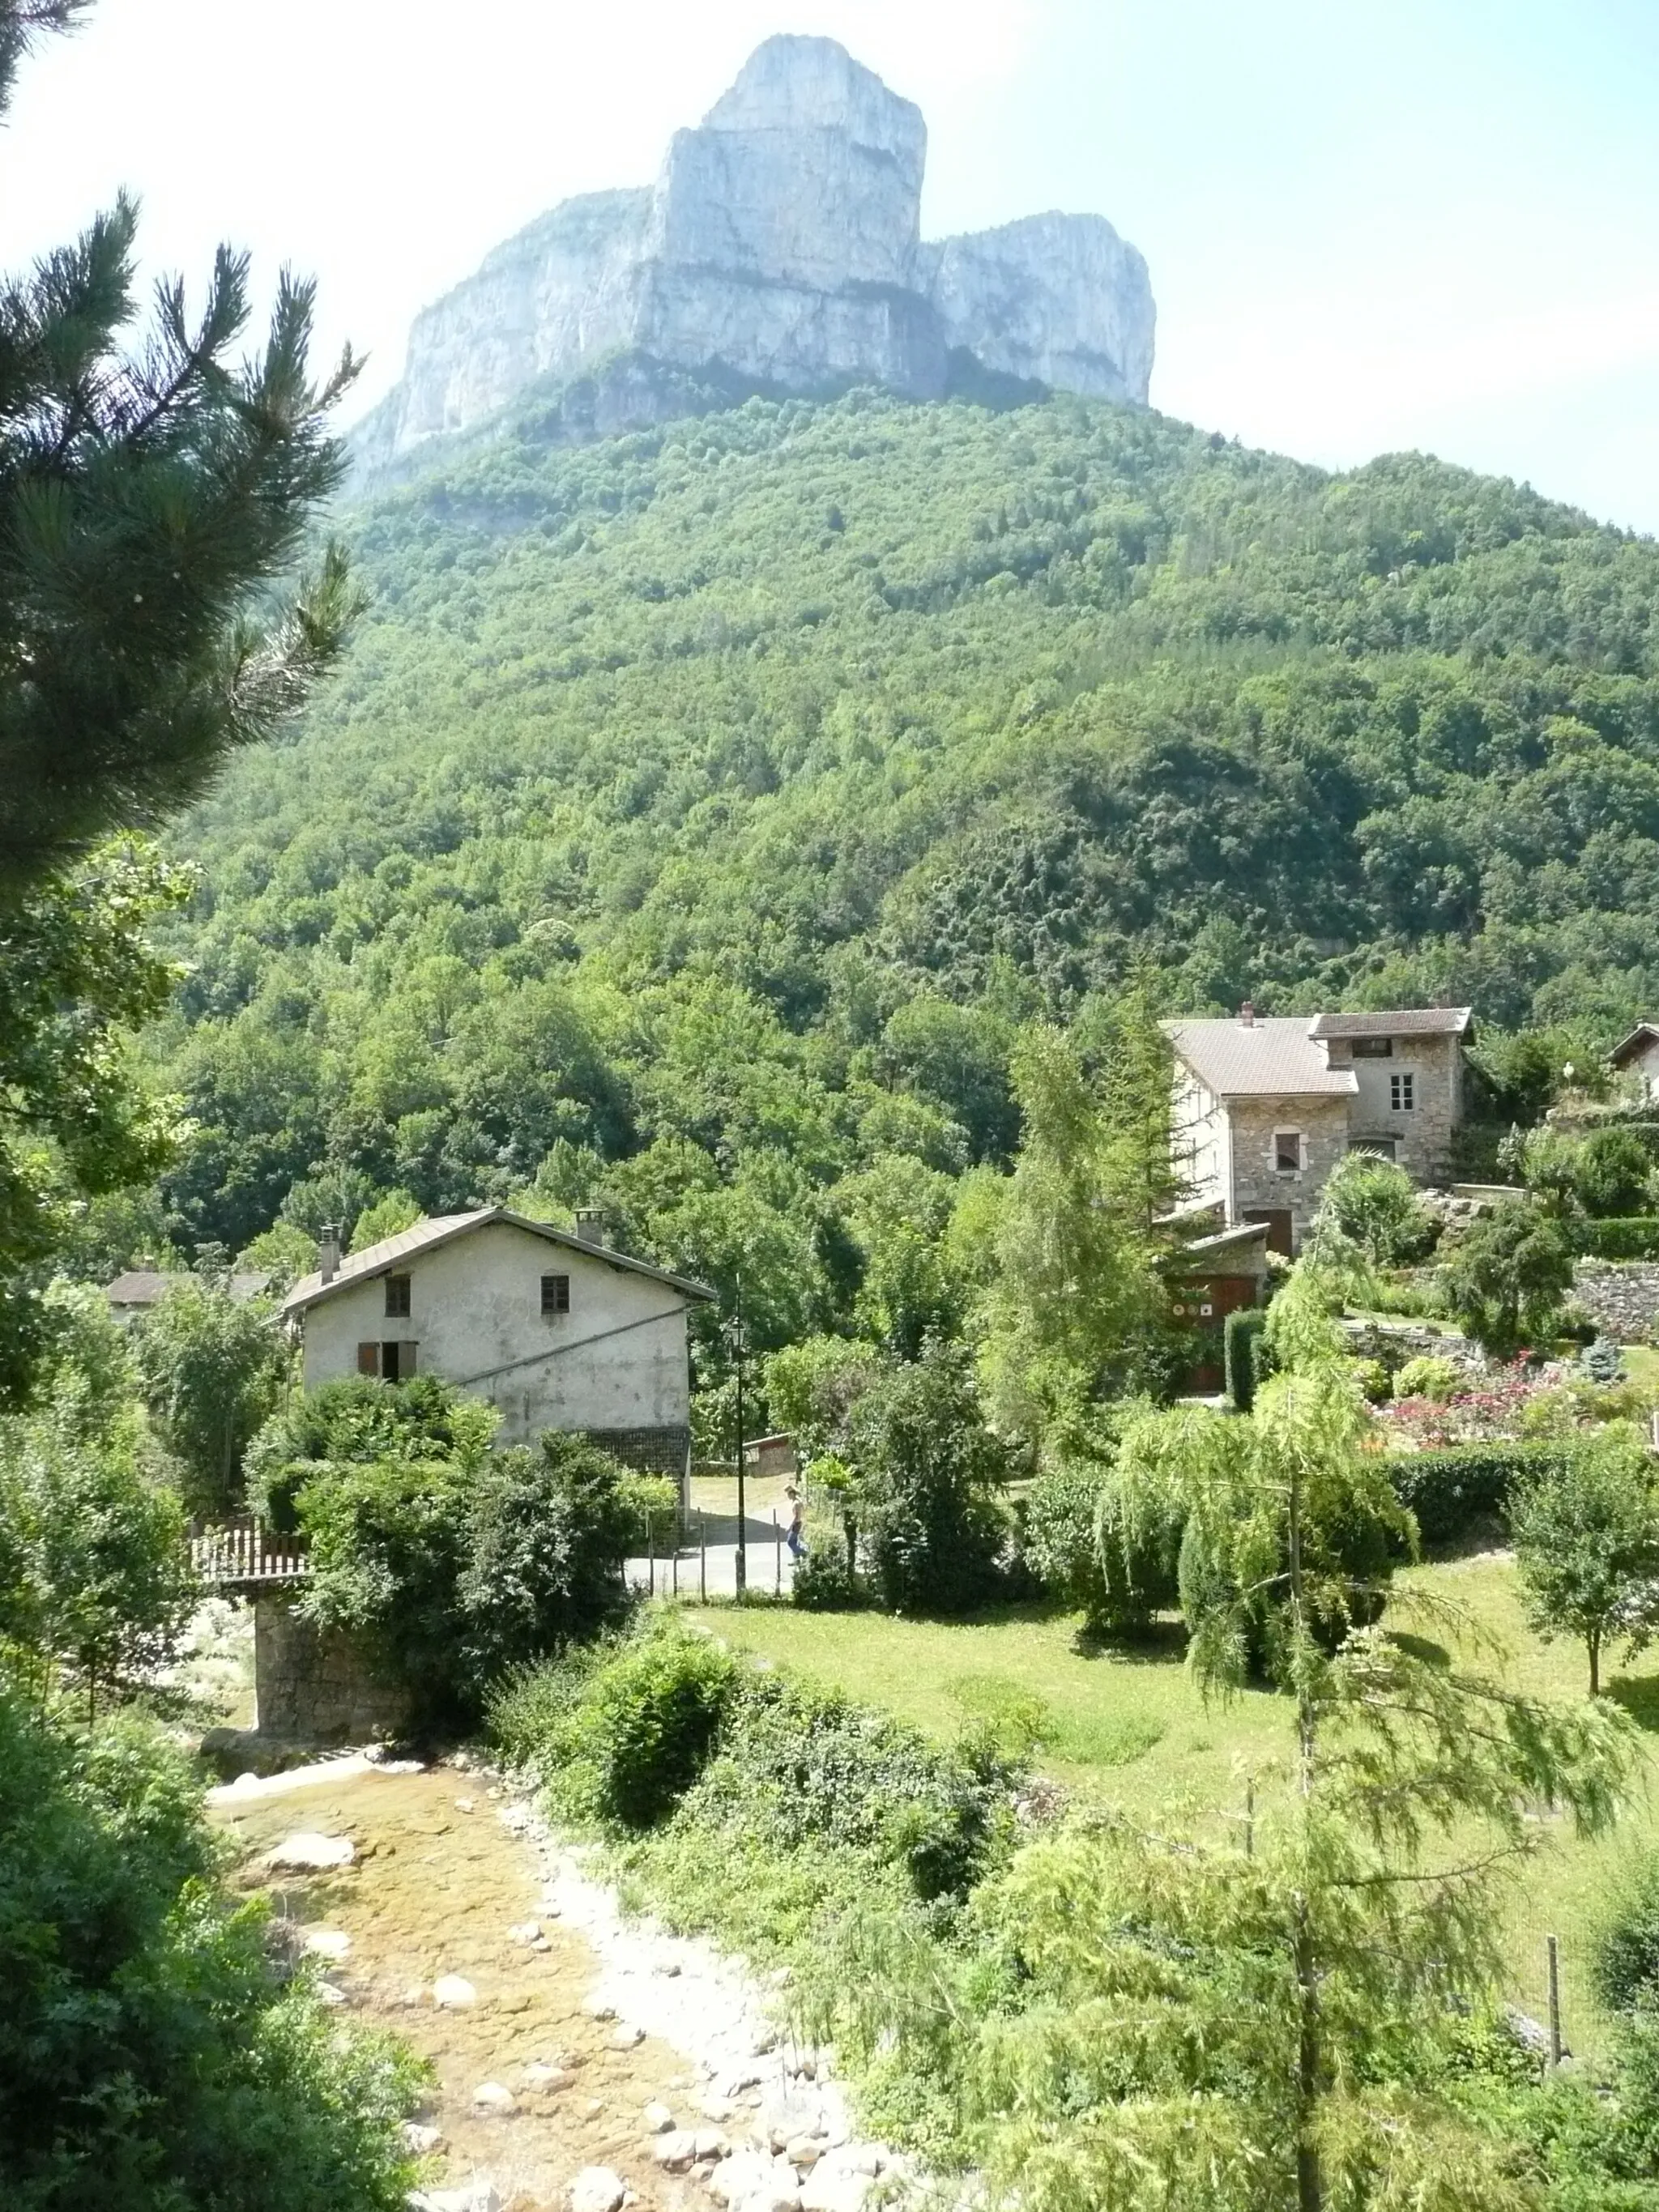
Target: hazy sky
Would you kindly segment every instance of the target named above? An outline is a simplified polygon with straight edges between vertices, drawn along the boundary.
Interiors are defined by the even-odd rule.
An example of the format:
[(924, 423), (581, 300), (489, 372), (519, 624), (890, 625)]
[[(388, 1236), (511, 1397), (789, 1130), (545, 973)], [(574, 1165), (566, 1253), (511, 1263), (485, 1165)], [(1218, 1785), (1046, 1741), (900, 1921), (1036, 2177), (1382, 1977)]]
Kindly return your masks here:
[(1331, 465), (1409, 446), (1518, 477), (1624, 525), (1659, 532), (1659, 0), (627, 0), (626, 5), (507, 0), (474, 8), (386, 0), (102, 0), (87, 28), (28, 64), (0, 149), (0, 265), (15, 265), (68, 235), (123, 182), (143, 196), (148, 265), (199, 275), (221, 236), (252, 247), (266, 277), (285, 259), (321, 280), (325, 333), (370, 352), (365, 403), (398, 375), (409, 318), (528, 218), (570, 192), (650, 179), (672, 129), (702, 115), (760, 37), (783, 29), (832, 33), (925, 109), (931, 136), (923, 228), (933, 234), (1052, 207), (1103, 211), (1148, 256), (1160, 315), (1153, 403), (1200, 424)]

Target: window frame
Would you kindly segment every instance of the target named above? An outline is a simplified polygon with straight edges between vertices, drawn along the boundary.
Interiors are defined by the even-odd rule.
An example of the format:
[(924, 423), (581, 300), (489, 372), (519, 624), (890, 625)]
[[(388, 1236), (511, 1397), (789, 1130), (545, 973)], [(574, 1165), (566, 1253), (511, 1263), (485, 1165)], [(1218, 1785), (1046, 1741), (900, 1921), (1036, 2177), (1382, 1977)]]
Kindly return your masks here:
[(1394, 1041), (1392, 1037), (1355, 1037), (1351, 1040), (1350, 1048), (1352, 1056), (1356, 1059), (1391, 1059), (1394, 1055)]
[(1415, 1112), (1415, 1070), (1401, 1070), (1390, 1074), (1390, 1111), (1395, 1114)]
[[(1301, 1174), (1305, 1169), (1305, 1133), (1298, 1128), (1275, 1129), (1273, 1135), (1273, 1170), (1277, 1175)], [(1294, 1148), (1295, 1157), (1293, 1164), (1286, 1165), (1284, 1156), (1287, 1139)]]
[(571, 1279), (568, 1272), (542, 1274), (540, 1285), (542, 1317), (555, 1320), (568, 1315), (571, 1310)]
[(385, 1286), (385, 1318), (410, 1318), (412, 1304), (412, 1276), (407, 1273), (389, 1273), (383, 1279)]

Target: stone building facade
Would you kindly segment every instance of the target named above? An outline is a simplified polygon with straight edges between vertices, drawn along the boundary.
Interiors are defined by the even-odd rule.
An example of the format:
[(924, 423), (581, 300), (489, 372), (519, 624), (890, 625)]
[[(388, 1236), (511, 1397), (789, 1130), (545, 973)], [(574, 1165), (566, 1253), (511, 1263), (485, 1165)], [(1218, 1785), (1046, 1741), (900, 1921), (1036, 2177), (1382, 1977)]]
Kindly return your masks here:
[(1468, 1009), (1407, 1009), (1373, 1013), (1257, 1018), (1248, 1006), (1234, 1020), (1175, 1020), (1164, 1024), (1174, 1054), (1172, 1135), (1176, 1168), (1192, 1206), (1215, 1207), (1226, 1225), (1266, 1224), (1270, 1247), (1288, 1256), (1300, 1248), (1331, 1172), (1349, 1152), (1361, 1148), (1394, 1158), (1420, 1182), (1442, 1180), (1449, 1174), (1451, 1139), (1463, 1112), (1462, 1050), (1470, 1020)]

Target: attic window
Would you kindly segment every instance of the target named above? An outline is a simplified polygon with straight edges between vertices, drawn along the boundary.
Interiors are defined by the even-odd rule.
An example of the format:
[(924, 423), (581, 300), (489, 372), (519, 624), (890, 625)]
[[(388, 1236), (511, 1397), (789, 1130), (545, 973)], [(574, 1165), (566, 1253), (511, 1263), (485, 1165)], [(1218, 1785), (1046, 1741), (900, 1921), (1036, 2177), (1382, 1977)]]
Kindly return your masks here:
[(1275, 1169), (1278, 1173), (1299, 1173), (1303, 1166), (1302, 1138), (1300, 1131), (1275, 1131), (1274, 1139)]
[(1391, 1058), (1393, 1054), (1393, 1039), (1386, 1036), (1358, 1036), (1352, 1041), (1352, 1051), (1353, 1058)]
[(570, 1310), (570, 1278), (567, 1273), (544, 1274), (541, 1279), (541, 1310), (544, 1317), (566, 1314)]
[(1390, 1100), (1391, 1110), (1396, 1113), (1414, 1111), (1414, 1076), (1410, 1073), (1393, 1074), (1390, 1078)]
[(411, 1312), (411, 1278), (407, 1274), (392, 1274), (385, 1279), (385, 1312), (387, 1318), (409, 1317)]

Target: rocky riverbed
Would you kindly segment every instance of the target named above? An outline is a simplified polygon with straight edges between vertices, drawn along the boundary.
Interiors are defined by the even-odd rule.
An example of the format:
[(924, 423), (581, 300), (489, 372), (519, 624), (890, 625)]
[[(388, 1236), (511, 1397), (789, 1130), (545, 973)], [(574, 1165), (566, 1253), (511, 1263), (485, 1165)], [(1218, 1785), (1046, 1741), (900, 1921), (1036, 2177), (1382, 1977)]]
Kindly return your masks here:
[(738, 1962), (621, 1913), (614, 1893), (496, 1777), (461, 1765), (414, 1768), (358, 1758), (215, 1791), (212, 1809), (242, 1846), (242, 1884), (267, 1891), (293, 1942), (317, 1960), (331, 2002), (395, 2033), (431, 2062), (434, 2087), (414, 2127), (431, 2177), (415, 2202), (436, 2212), (860, 2212), (874, 2183), (888, 2197), (904, 2184), (904, 2163), (883, 2144), (859, 2141), (822, 2054), (795, 2049), (769, 2018), (766, 1991)]

